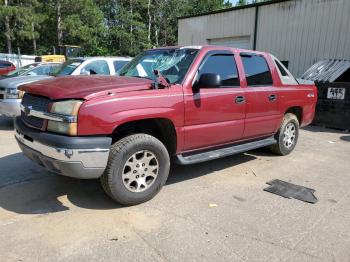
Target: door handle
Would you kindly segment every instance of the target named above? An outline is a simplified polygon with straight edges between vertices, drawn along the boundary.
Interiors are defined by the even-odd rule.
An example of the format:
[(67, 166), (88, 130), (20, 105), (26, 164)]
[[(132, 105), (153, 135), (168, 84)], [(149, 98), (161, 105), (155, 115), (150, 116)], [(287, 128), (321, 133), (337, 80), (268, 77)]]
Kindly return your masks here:
[(240, 104), (245, 103), (245, 97), (243, 96), (236, 96), (235, 101), (236, 104)]
[(268, 100), (271, 101), (276, 101), (277, 99), (277, 95), (273, 94), (272, 94), (268, 96)]

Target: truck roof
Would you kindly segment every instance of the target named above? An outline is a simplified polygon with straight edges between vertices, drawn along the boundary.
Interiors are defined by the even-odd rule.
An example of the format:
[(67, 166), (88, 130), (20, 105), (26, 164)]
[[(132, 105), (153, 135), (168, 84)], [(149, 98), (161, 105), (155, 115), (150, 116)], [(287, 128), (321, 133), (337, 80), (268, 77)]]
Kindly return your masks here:
[(200, 50), (204, 49), (209, 50), (235, 50), (239, 52), (243, 52), (261, 54), (270, 54), (266, 52), (256, 51), (257, 50), (242, 49), (233, 47), (214, 45), (187, 45), (185, 46), (173, 46), (159, 47), (147, 50), (154, 50), (173, 49), (196, 49)]

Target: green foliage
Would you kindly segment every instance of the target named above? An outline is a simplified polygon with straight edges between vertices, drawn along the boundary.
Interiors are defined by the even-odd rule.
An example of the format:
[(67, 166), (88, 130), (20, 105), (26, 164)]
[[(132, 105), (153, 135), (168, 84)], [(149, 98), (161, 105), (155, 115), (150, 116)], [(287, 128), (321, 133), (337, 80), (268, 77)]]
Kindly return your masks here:
[(197, 14), (225, 8), (231, 6), (230, 2), (222, 0), (90, 0), (8, 0), (8, 6), (4, 6), (5, 0), (0, 0), (0, 33), (0, 51), (4, 52), (6, 48), (6, 42), (5, 17), (9, 18), (9, 35), (14, 49), (19, 47), (22, 53), (33, 54), (35, 46), (37, 55), (53, 53), (54, 47), (60, 42), (64, 44), (78, 45), (82, 46), (84, 55), (127, 55), (134, 56), (142, 50), (156, 46), (176, 45), (177, 41), (177, 17)]
[(249, 4), (250, 3), (246, 0), (239, 0), (236, 5), (237, 6), (241, 6)]

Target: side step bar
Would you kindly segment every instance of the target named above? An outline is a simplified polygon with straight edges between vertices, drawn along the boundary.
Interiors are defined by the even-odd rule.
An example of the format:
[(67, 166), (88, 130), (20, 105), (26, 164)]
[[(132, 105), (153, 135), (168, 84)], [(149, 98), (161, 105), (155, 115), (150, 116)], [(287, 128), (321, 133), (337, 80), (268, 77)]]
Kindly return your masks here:
[(207, 151), (199, 153), (195, 153), (183, 156), (182, 154), (177, 155), (177, 162), (182, 165), (186, 165), (204, 162), (210, 160), (216, 159), (232, 155), (244, 152), (263, 147), (278, 143), (273, 136), (265, 139), (252, 142), (248, 142), (243, 144), (235, 145), (218, 149), (215, 149), (211, 151)]

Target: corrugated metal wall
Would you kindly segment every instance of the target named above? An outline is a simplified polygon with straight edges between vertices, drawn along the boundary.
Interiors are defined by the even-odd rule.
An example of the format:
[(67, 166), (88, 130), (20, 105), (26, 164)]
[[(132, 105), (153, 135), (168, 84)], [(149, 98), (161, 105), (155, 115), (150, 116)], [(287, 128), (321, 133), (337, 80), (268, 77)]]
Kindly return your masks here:
[[(257, 50), (271, 52), (281, 60), (289, 61), (289, 68), (294, 75), (299, 76), (308, 68), (318, 60), (336, 58), (350, 58), (350, 0), (292, 0), (285, 2), (272, 4), (259, 7), (258, 24), (256, 47)], [(196, 44), (207, 44), (209, 39), (226, 37), (247, 36), (249, 35), (251, 40), (251, 47), (253, 47), (255, 12), (255, 7), (251, 8), (243, 9), (179, 20), (179, 45)]]
[(179, 22), (178, 41), (179, 45), (199, 45), (208, 44), (209, 39), (221, 38), (237, 36), (250, 36), (251, 44), (253, 40), (255, 10), (251, 8), (247, 9), (242, 9), (234, 11), (215, 14), (205, 16), (195, 17), (184, 19), (180, 19)]

